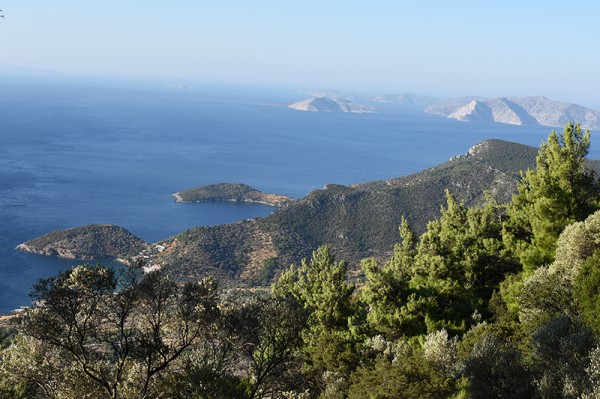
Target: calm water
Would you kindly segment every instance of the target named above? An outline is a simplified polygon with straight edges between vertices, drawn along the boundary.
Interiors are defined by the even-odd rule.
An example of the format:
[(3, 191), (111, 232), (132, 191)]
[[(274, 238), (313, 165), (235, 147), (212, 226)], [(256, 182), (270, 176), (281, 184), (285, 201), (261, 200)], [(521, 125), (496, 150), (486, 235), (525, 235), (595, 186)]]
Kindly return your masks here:
[(283, 90), (261, 90), (203, 87), (187, 90), (165, 88), (158, 84), (127, 86), (112, 82), (82, 82), (0, 76), (0, 314), (29, 303), (28, 290), (37, 279), (54, 274), (78, 262), (26, 254), (12, 249), (18, 244), (48, 231), (93, 223), (115, 223), (148, 241), (157, 241), (197, 225), (211, 225), (268, 215), (273, 209), (266, 206), (223, 203), (197, 204), (176, 204), (170, 194), (190, 187), (221, 182), (243, 182), (261, 190), (299, 197), (327, 183), (349, 184), (404, 175), (445, 161), (486, 138), (500, 138), (537, 146), (549, 134), (550, 128), (525, 128), (501, 125), (489, 126), (462, 123), (421, 113), (411, 108), (383, 104), (378, 114), (348, 114), (304, 113), (290, 110), (280, 104), (299, 100), (303, 96)]

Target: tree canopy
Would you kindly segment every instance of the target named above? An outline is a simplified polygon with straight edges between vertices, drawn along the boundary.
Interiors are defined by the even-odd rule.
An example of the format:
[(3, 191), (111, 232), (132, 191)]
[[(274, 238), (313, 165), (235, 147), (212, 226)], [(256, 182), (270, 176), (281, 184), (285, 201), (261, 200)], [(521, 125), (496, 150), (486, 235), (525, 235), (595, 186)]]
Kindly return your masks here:
[(508, 246), (513, 249), (528, 273), (532, 272), (536, 267), (553, 262), (558, 237), (564, 228), (571, 223), (582, 220), (599, 208), (599, 192), (594, 173), (587, 167), (585, 161), (590, 145), (590, 132), (582, 130), (579, 124), (569, 123), (560, 134), (552, 131), (547, 141), (542, 143), (536, 159), (536, 169), (526, 171), (518, 185), (518, 194), (514, 196), (507, 209), (507, 219), (504, 225), (504, 236)]

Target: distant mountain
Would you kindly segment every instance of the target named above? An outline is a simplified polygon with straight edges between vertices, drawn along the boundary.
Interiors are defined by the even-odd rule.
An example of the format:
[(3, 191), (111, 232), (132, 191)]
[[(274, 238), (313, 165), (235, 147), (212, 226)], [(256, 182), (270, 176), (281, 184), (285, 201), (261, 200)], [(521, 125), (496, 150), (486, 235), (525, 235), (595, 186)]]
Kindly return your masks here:
[(298, 102), (297, 102), (288, 106), (289, 108), (300, 111), (323, 112), (340, 112), (363, 113), (370, 113), (375, 112), (374, 108), (370, 106), (355, 104), (349, 101), (339, 97), (312, 97)]
[(311, 97), (319, 97), (340, 98), (349, 101), (353, 101), (356, 99), (356, 95), (353, 93), (343, 91), (333, 90), (326, 90), (323, 89), (319, 90), (298, 90), (298, 93)]
[(503, 123), (517, 125), (542, 125), (554, 127), (562, 127), (569, 122), (579, 122), (585, 129), (600, 130), (600, 110), (594, 110), (575, 104), (564, 103), (541, 96), (487, 98), (476, 96), (469, 96), (447, 99), (439, 99), (411, 94), (391, 94), (375, 96), (371, 101), (423, 106), (425, 112), (440, 115), (461, 121), (473, 121), (495, 123)]
[(508, 99), (519, 105), (542, 125), (563, 127), (568, 121), (580, 122), (583, 127), (596, 130), (600, 128), (600, 110), (593, 110), (574, 104), (564, 103), (546, 98), (542, 96), (537, 96), (533, 97), (522, 97), (524, 98), (509, 97)]
[(567, 104), (541, 96), (533, 97), (512, 97), (492, 98), (468, 97), (442, 101), (426, 107), (424, 111), (462, 121), (496, 122), (517, 125), (541, 125), (561, 127), (567, 123), (573, 121), (581, 123), (583, 127), (591, 129), (600, 129), (600, 111), (596, 111), (574, 104)]
[(430, 97), (422, 96), (410, 93), (405, 93), (403, 94), (379, 95), (373, 98), (372, 101), (376, 102), (389, 103), (394, 103), (406, 105), (421, 105), (428, 106), (436, 103), (441, 100)]

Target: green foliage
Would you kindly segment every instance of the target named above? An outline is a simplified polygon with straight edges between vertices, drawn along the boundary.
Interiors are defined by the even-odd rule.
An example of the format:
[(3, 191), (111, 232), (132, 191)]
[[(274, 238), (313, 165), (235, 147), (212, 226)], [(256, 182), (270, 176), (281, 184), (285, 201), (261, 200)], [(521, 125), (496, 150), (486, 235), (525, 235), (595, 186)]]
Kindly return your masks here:
[(264, 235), (254, 220), (246, 220), (236, 223), (217, 226), (205, 226), (195, 227), (163, 242), (170, 249), (160, 254), (158, 260), (169, 266), (166, 267), (170, 274), (183, 281), (195, 281), (207, 275), (225, 282), (235, 281), (241, 286), (240, 276), (243, 270), (243, 266), (250, 262), (249, 254), (263, 246), (261, 239)]
[(410, 287), (411, 271), (416, 253), (416, 238), (406, 219), (403, 218), (400, 228), (400, 233), (402, 240), (400, 244), (396, 244), (393, 255), (388, 263), (381, 269), (374, 259), (366, 259), (360, 264), (366, 280), (360, 292), (361, 301), (365, 303), (369, 308), (367, 315), (367, 322), (371, 329), (390, 338), (398, 338), (404, 335), (412, 336), (421, 334), (425, 332), (424, 323), (424, 310), (426, 306), (426, 300), (417, 296), (417, 292)]
[[(226, 330), (235, 349), (235, 356), (239, 362), (247, 364), (246, 389), (246, 398), (252, 398), (277, 396), (287, 389), (290, 385), (294, 385), (299, 366), (296, 360), (296, 355), (301, 343), (301, 334), (306, 324), (306, 318), (304, 312), (291, 301), (267, 299), (256, 301), (234, 309), (230, 308), (225, 315)], [(231, 374), (240, 374), (234, 368)]]
[(500, 211), (498, 206), (489, 201), (481, 208), (467, 208), (447, 192), (447, 207), (442, 209), (442, 214), (440, 218), (429, 223), (427, 230), (421, 237), (415, 262), (411, 286), (424, 296), (431, 297), (431, 306), (428, 310), (429, 332), (443, 327), (455, 331), (464, 331), (471, 315), (475, 312), (486, 314), (488, 303), (494, 290), (507, 274), (515, 270), (518, 266), (513, 259), (506, 254), (501, 238)]
[(297, 353), (301, 340), (301, 333), (306, 321), (302, 311), (296, 308), (293, 303), (270, 299), (256, 299), (243, 304), (224, 302), (220, 305), (222, 316), (214, 322), (205, 340), (185, 356), (180, 373), (170, 375), (163, 387), (163, 394), (169, 393), (173, 398), (234, 398), (245, 399), (278, 397), (302, 384), (298, 381), (300, 364), (297, 360)]
[(490, 334), (486, 334), (478, 338), (469, 354), (464, 367), (464, 375), (469, 379), (469, 397), (473, 399), (504, 398), (531, 398), (533, 391), (533, 386), (531, 377), (523, 365), (522, 358), (519, 350), (510, 344), (502, 341)]
[(0, 393), (5, 394), (7, 398), (32, 397), (49, 398), (66, 398), (79, 397), (88, 399), (109, 397), (101, 388), (78, 370), (78, 366), (58, 348), (45, 342), (19, 333), (15, 338), (11, 346), (1, 352), (0, 373), (0, 378), (4, 383), (0, 385)]
[(552, 262), (554, 258), (558, 236), (567, 225), (584, 219), (598, 208), (599, 193), (594, 174), (586, 165), (585, 160), (590, 144), (589, 131), (583, 132), (579, 125), (571, 124), (566, 125), (563, 132), (559, 134), (553, 131), (546, 142), (542, 143), (536, 159), (536, 170), (527, 170), (518, 186), (518, 194), (514, 196), (507, 210), (508, 219), (504, 225), (505, 241), (509, 247), (513, 249), (528, 273), (533, 272), (537, 267)]
[[(215, 284), (209, 280), (178, 286), (162, 273), (156, 272), (148, 274), (142, 278), (134, 274), (128, 274), (120, 281), (113, 271), (100, 265), (92, 267), (83, 265), (61, 273), (55, 277), (41, 280), (34, 286), (32, 297), (39, 305), (28, 311), (23, 321), (22, 332), (29, 342), (39, 343), (31, 347), (40, 349), (31, 354), (40, 370), (48, 369), (46, 374), (56, 368), (67, 370), (68, 374), (60, 379), (61, 384), (67, 376), (74, 381), (66, 386), (89, 393), (90, 397), (142, 397), (149, 394), (159, 376), (165, 371), (203, 334), (205, 326), (213, 321), (217, 313)], [(51, 380), (46, 384), (37, 383), (45, 390), (54, 389)], [(52, 352), (52, 357), (43, 355)], [(85, 387), (77, 386), (81, 382)]]
[(600, 250), (597, 250), (592, 256), (588, 257), (584, 263), (576, 282), (574, 289), (574, 297), (576, 298), (578, 307), (582, 318), (589, 327), (593, 329), (596, 334), (600, 336)]
[(587, 392), (583, 396), (582, 394), (582, 399), (595, 399), (600, 397), (600, 347), (596, 346), (589, 354), (589, 359), (590, 363), (586, 371), (589, 382), (589, 388)]
[(494, 291), (508, 274), (518, 269), (518, 262), (507, 254), (501, 238), (500, 207), (489, 198), (483, 207), (467, 208), (447, 191), (447, 206), (442, 208), (440, 218), (429, 223), (418, 244), (405, 219), (401, 226), (402, 243), (397, 245), (390, 261), (380, 268), (374, 260), (363, 261), (362, 267), (366, 280), (361, 292), (361, 300), (368, 306), (367, 323), (371, 329), (388, 337), (414, 336), (444, 328), (454, 333), (463, 332), (474, 319), (473, 315), (488, 316), (488, 303)]
[(353, 335), (349, 328), (350, 317), (355, 313), (351, 299), (354, 287), (346, 282), (347, 265), (344, 261), (336, 262), (328, 247), (322, 247), (314, 252), (310, 262), (304, 260), (299, 268), (292, 267), (282, 273), (279, 280), (273, 285), (273, 293), (276, 297), (289, 299), (295, 302), (308, 313), (307, 325), (303, 335), (305, 360), (307, 368), (312, 372), (319, 374), (326, 370), (337, 371), (347, 374), (354, 367), (356, 353)]
[(423, 358), (422, 353), (415, 352), (396, 359), (392, 362), (385, 358), (379, 358), (373, 366), (365, 366), (358, 369), (352, 375), (350, 381), (351, 385), (348, 389), (348, 399), (394, 399), (398, 398), (409, 399), (446, 398), (457, 391), (451, 379), (446, 377), (431, 364)]
[(276, 268), (277, 266), (277, 262), (276, 258), (272, 257), (267, 259), (263, 262), (263, 266), (261, 274), (261, 281), (263, 285), (268, 286), (275, 275)]
[(543, 326), (532, 336), (533, 350), (533, 371), (536, 376), (535, 381), (539, 397), (548, 398), (579, 398), (582, 394), (591, 389), (591, 383), (587, 373), (590, 363), (589, 353), (593, 350), (597, 343), (592, 331), (579, 323), (566, 316), (562, 316), (552, 320)]
[(586, 282), (594, 273), (597, 256), (593, 256), (600, 250), (600, 213), (596, 212), (584, 221), (575, 223), (566, 227), (557, 242), (556, 260), (549, 266), (539, 267), (534, 273), (524, 280), (518, 294), (519, 310), (519, 318), (523, 324), (534, 330), (554, 318), (561, 316), (577, 316), (584, 305), (585, 313), (589, 315), (590, 305), (589, 298), (594, 296), (594, 284)]
[(325, 245), (314, 252), (309, 263), (305, 258), (299, 268), (292, 267), (282, 273), (281, 278), (273, 285), (273, 292), (277, 297), (292, 298), (310, 312), (309, 323), (330, 329), (338, 327), (347, 327), (348, 318), (351, 314), (351, 307), (350, 300), (354, 287), (346, 282), (347, 263), (343, 261), (336, 262), (329, 248)]

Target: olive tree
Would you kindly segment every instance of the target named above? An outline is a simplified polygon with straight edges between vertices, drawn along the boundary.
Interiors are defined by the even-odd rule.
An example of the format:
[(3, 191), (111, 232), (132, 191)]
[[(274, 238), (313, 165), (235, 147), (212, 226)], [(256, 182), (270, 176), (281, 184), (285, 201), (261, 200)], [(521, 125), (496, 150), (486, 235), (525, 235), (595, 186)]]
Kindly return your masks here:
[[(100, 265), (94, 266), (82, 265), (49, 278), (40, 280), (34, 287), (31, 295), (36, 305), (25, 315), (21, 329), (23, 336), (51, 350), (55, 355), (50, 359), (39, 358), (50, 363), (46, 367), (51, 370), (53, 361), (59, 360), (69, 366), (70, 377), (87, 384), (88, 390), (98, 397), (114, 398), (131, 397), (142, 398), (151, 396), (158, 377), (162, 374), (202, 337), (204, 329), (218, 315), (216, 284), (208, 279), (179, 286), (160, 271), (141, 276), (130, 273), (120, 278), (110, 269)], [(44, 383), (54, 379), (49, 378), (38, 378), (39, 386), (46, 390)]]

